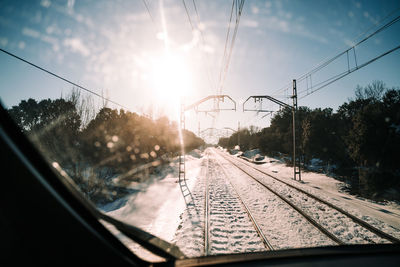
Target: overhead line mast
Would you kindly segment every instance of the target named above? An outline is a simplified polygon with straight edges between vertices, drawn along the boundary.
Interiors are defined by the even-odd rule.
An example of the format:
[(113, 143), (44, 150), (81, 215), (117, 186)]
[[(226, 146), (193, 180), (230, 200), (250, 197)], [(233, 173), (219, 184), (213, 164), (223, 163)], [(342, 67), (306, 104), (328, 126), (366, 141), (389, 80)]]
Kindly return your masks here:
[[(293, 79), (293, 93), (291, 98), (293, 99), (292, 114), (293, 151), (293, 157), (294, 177), (295, 181), (298, 175), (299, 180), (301, 180), (300, 165), (300, 157), (296, 158), (296, 113), (298, 106), (297, 99), (298, 101), (298, 94), (306, 92), (306, 94), (300, 97), (300, 99), (305, 97), (333, 83), (355, 71), (360, 69), (385, 56), (400, 49), (400, 45), (397, 46), (365, 62), (361, 64), (357, 61), (357, 57), (355, 48), (367, 40), (398, 22), (400, 19), (399, 15), (387, 23), (377, 29), (372, 33), (366, 36), (351, 47), (322, 63), (297, 79)], [(331, 77), (317, 84), (312, 85), (311, 75), (321, 70), (345, 54), (347, 58), (347, 70)], [(250, 96), (243, 104), (243, 111), (246, 111), (244, 104), (251, 98), (260, 101), (265, 98), (274, 102), (281, 106), (291, 106), (270, 96)], [(301, 81), (306, 80), (307, 85), (307, 89), (299, 92), (297, 90), (297, 82)], [(352, 50), (353, 53), (355, 66), (352, 68), (350, 67), (349, 54)], [(287, 90), (289, 86), (286, 86), (274, 92), (275, 93), (283, 90)], [(309, 88), (308, 81), (311, 83)], [(260, 112), (264, 110), (256, 110)], [(388, 15), (385, 19), (390, 16)], [(393, 11), (390, 15), (394, 13)], [(297, 170), (296, 164), (298, 168)]]
[(298, 108), (297, 99), (297, 83), (295, 79), (293, 81), (293, 93), (291, 98), (293, 99), (293, 104), (292, 106), (281, 101), (271, 96), (265, 95), (257, 95), (248, 97), (243, 104), (243, 111), (249, 111), (268, 112), (272, 112), (268, 110), (263, 110), (262, 108), (258, 110), (253, 110), (245, 109), (245, 105), (250, 99), (254, 99), (255, 102), (260, 101), (266, 99), (275, 103), (282, 107), (290, 108), (292, 111), (292, 146), (293, 152), (292, 156), (293, 170), (293, 179), (301, 181), (301, 166), (300, 157), (296, 157), (297, 144), (296, 139), (296, 113)]
[[(363, 43), (377, 34), (387, 29), (396, 23), (400, 21), (400, 16), (397, 16), (378, 28), (373, 32), (365, 36), (360, 40), (356, 42), (353, 46), (349, 47), (343, 51), (319, 64), (315, 67), (306, 73), (297, 78), (297, 84), (305, 80), (306, 80), (307, 88), (308, 89), (299, 91), (299, 95), (307, 91), (306, 95), (302, 95), (299, 99), (301, 99), (325, 87), (338, 80), (359, 69), (368, 65), (378, 59), (399, 49), (399, 46), (389, 50), (360, 65), (357, 59), (356, 47)], [(342, 57), (342, 56), (346, 56), (347, 59), (346, 64), (347, 70), (343, 72), (333, 76), (323, 81), (313, 85), (313, 81), (312, 76), (338, 59)], [(349, 58), (350, 54), (354, 54), (353, 55), (355, 66), (351, 69)], [(291, 85), (287, 85), (278, 90), (274, 91), (274, 94), (284, 90), (288, 90)], [(400, 9), (397, 9), (382, 19), (380, 23), (384, 21)], [(356, 39), (360, 36), (366, 33), (372, 29), (370, 28), (365, 32), (357, 37)]]

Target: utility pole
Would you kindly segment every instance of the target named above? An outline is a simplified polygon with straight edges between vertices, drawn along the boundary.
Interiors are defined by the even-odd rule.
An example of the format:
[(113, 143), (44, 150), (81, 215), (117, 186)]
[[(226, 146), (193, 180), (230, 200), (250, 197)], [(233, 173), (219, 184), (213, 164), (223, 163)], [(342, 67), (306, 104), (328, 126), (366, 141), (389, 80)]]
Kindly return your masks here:
[(296, 80), (293, 80), (293, 93), (292, 97), (293, 101), (293, 106), (287, 104), (279, 100), (267, 95), (262, 95), (252, 96), (248, 97), (246, 101), (243, 104), (243, 111), (247, 111), (268, 112), (273, 112), (269, 110), (263, 110), (262, 108), (258, 109), (247, 109), (245, 108), (245, 104), (252, 98), (254, 99), (255, 103), (261, 101), (265, 99), (269, 100), (277, 104), (281, 107), (286, 107), (291, 109), (292, 111), (292, 120), (293, 150), (293, 166), (294, 172), (293, 170), (294, 175), (292, 179), (297, 180), (297, 176), (300, 182), (301, 181), (300, 164), (300, 158), (297, 163), (296, 156), (296, 141), (295, 120), (297, 108), (297, 93)]
[(238, 136), (238, 144), (240, 150), (240, 121), (238, 121), (238, 132), (237, 130)]
[(297, 176), (299, 181), (301, 181), (300, 160), (300, 156), (298, 161), (296, 158), (296, 113), (298, 108), (297, 101), (297, 88), (296, 81), (294, 78), (293, 83), (293, 93), (292, 97), (293, 101), (292, 112), (293, 119), (292, 117), (293, 133), (293, 156), (292, 160), (293, 162), (294, 176), (294, 180), (297, 180)]
[(185, 107), (183, 101), (181, 103), (180, 122), (180, 130), (181, 128), (180, 137), (181, 152), (179, 156), (179, 182), (181, 182), (181, 180), (185, 180), (185, 151), (183, 137), (184, 132), (185, 128)]

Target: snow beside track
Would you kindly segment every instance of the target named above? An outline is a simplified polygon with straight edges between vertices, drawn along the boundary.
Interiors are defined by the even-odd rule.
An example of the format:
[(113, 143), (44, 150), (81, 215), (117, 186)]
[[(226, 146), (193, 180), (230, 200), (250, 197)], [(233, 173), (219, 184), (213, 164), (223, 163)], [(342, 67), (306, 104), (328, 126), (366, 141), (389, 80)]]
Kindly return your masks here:
[[(176, 160), (169, 165), (171, 166), (166, 166), (158, 177), (152, 177), (145, 185), (139, 184), (133, 185), (139, 192), (128, 197), (124, 205), (117, 209), (106, 213), (107, 214), (126, 223), (133, 225), (154, 235), (168, 242), (173, 242), (174, 237), (181, 220), (180, 217), (186, 208), (186, 204), (183, 198), (180, 186), (178, 182), (178, 160)], [(186, 155), (186, 178), (188, 187), (191, 190), (197, 182), (201, 169), (202, 155), (198, 150), (194, 156)], [(124, 237), (114, 229), (110, 230), (117, 235), (126, 246), (143, 258), (149, 260), (158, 260), (161, 259), (146, 252), (137, 244)]]
[[(249, 221), (248, 215), (243, 212), (243, 207), (235, 198), (235, 193), (229, 182), (233, 184), (259, 224), (264, 234), (275, 249), (281, 249), (331, 245), (335, 244), (284, 202), (250, 179), (245, 174), (222, 158), (215, 149), (210, 148), (203, 153), (198, 152), (186, 158), (186, 167), (187, 187), (192, 195), (184, 197), (178, 180), (177, 161), (164, 168), (159, 177), (154, 177), (146, 186), (140, 185), (139, 192), (118, 203), (119, 209), (106, 213), (120, 220), (138, 227), (169, 242), (176, 244), (189, 257), (204, 255), (204, 228), (205, 194), (207, 174), (209, 172), (210, 194), (210, 250), (211, 254), (258, 251), (265, 249), (260, 238)], [(251, 165), (332, 203), (388, 233), (400, 238), (400, 210), (398, 206), (388, 203), (377, 203), (357, 198), (339, 190), (343, 184), (325, 175), (310, 172), (302, 174), (303, 183), (291, 180), (293, 169), (274, 159), (266, 157), (263, 165), (255, 165), (244, 160), (236, 159), (246, 164)], [(332, 230), (344, 241), (352, 243), (366, 243), (372, 240), (378, 243), (383, 241), (352, 224), (333, 211), (326, 212), (326, 208), (310, 200), (309, 204), (301, 206), (323, 223), (328, 229)], [(122, 241), (135, 252), (147, 259), (156, 259), (144, 254), (140, 246), (119, 235)], [(269, 182), (294, 200), (300, 200), (302, 196)], [(210, 157), (211, 163), (207, 163), (206, 157)], [(227, 152), (219, 151), (229, 157)], [(351, 226), (343, 227), (344, 223)]]
[[(400, 239), (400, 205), (393, 202), (386, 202), (380, 203), (353, 195), (342, 191), (346, 184), (324, 174), (311, 172), (302, 172), (302, 181), (293, 181), (293, 168), (275, 159), (266, 156), (264, 160), (265, 164), (255, 165), (239, 158), (237, 159), (244, 163), (259, 169), (288, 183), (300, 188), (325, 200), (345, 210), (372, 225)], [(230, 157), (229, 153), (224, 153)]]

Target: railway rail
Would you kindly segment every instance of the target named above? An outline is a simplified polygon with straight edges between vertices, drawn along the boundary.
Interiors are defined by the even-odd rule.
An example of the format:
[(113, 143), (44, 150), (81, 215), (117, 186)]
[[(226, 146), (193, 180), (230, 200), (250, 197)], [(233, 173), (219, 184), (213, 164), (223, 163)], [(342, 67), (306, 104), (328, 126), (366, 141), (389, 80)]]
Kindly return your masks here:
[[(205, 189), (205, 205), (204, 214), (205, 218), (204, 225), (204, 255), (211, 255), (210, 234), (211, 229), (210, 224), (210, 202), (209, 193), (210, 195), (209, 186), (210, 186), (209, 179), (209, 164), (210, 160), (208, 157), (206, 165), (207, 170), (205, 180), (206, 178)], [(262, 242), (266, 250), (274, 250), (273, 246), (270, 243), (262, 231), (255, 219), (249, 208), (240, 196), (239, 192), (235, 186), (230, 180), (228, 175), (222, 165), (216, 162), (216, 163), (220, 168), (224, 174), (225, 178), (229, 183), (232, 187), (235, 193), (237, 198), (241, 203), (251, 222)]]
[(239, 192), (234, 184), (230, 181), (229, 176), (226, 172), (224, 167), (221, 164), (217, 163), (220, 167), (221, 169), (224, 173), (225, 177), (226, 177), (236, 193), (237, 196), (240, 201), (245, 209), (256, 230), (258, 234), (261, 238), (266, 249), (269, 250), (274, 250), (273, 246), (270, 243), (266, 237), (263, 233), (260, 227), (256, 221), (249, 208), (245, 203), (239, 193)]
[[(293, 203), (291, 201), (274, 190), (269, 186), (252, 175), (242, 167), (237, 164), (239, 163), (257, 171), (291, 188), (296, 190), (317, 201), (324, 204), (333, 209), (341, 213), (351, 219), (352, 221), (368, 230), (373, 233), (377, 236), (384, 239), (396, 244), (400, 243), (399, 239), (386, 233), (353, 215), (339, 207), (320, 198), (302, 189), (292, 185), (266, 172), (237, 159), (227, 156), (222, 153), (218, 152), (219, 155), (253, 179), (259, 184), (273, 193), (297, 211), (311, 223), (327, 236), (335, 242), (342, 245), (346, 243), (338, 238), (301, 209)], [(372, 239), (369, 241), (373, 243)]]
[(204, 231), (204, 255), (207, 256), (210, 254), (210, 246), (209, 241), (210, 243), (209, 234), (209, 224), (210, 226), (209, 217), (209, 170), (209, 162), (210, 160), (208, 156), (207, 158), (206, 168), (206, 172), (205, 195), (205, 211), (204, 216), (205, 214)]

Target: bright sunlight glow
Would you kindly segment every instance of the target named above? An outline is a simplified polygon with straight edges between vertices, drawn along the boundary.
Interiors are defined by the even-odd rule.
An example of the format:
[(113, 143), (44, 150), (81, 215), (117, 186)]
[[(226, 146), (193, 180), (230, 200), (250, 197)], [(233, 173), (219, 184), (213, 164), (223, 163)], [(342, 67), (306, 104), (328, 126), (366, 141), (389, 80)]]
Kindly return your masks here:
[(153, 61), (152, 68), (152, 80), (154, 84), (155, 94), (159, 103), (174, 113), (174, 118), (178, 114), (181, 102), (183, 98), (191, 94), (193, 89), (191, 74), (188, 66), (182, 57), (178, 55), (173, 55), (170, 53), (165, 53), (165, 55)]

